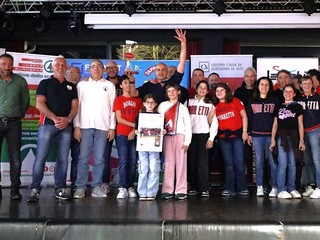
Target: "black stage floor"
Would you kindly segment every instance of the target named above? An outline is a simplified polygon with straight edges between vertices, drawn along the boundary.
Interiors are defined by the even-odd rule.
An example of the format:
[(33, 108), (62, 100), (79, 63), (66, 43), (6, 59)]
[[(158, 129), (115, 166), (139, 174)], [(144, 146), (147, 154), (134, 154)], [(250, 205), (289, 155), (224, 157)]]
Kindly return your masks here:
[(23, 201), (10, 201), (10, 189), (6, 188), (2, 189), (2, 199), (0, 203), (0, 239), (42, 239), (162, 239), (186, 240), (195, 239), (262, 239), (275, 239), (304, 240), (320, 238), (320, 199), (311, 199), (307, 198), (290, 200), (262, 198), (256, 198), (254, 190), (249, 197), (220, 197), (220, 188), (212, 188), (210, 198), (190, 197), (186, 200), (170, 200), (140, 201), (136, 199), (128, 199), (120, 200), (116, 198), (117, 188), (113, 187), (107, 198), (100, 199), (89, 197), (77, 200), (63, 201), (54, 199), (53, 188), (44, 188), (41, 193), (39, 203), (27, 203), (26, 199), (30, 192), (27, 188), (20, 189), (23, 196)]

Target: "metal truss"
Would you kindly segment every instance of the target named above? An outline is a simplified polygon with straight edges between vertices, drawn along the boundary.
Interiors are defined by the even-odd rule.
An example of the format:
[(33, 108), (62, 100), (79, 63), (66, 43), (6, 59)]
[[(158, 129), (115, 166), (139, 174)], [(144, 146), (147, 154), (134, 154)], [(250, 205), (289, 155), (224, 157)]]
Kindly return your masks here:
[[(0, 11), (1, 11), (11, 14), (34, 14), (39, 12), (44, 3), (51, 3), (54, 9), (54, 13), (68, 13), (72, 12), (81, 13), (117, 13), (122, 12), (126, 3), (130, 2), (134, 2), (135, 13), (206, 13), (215, 11), (215, 3), (223, 0), (138, 0), (134, 1), (127, 0), (91, 0), (87, 1), (79, 0), (44, 0), (40, 1), (28, 0), (0, 0)], [(224, 0), (225, 13), (246, 12), (304, 12), (304, 2), (308, 1), (315, 5), (315, 11), (320, 8), (320, 0)]]

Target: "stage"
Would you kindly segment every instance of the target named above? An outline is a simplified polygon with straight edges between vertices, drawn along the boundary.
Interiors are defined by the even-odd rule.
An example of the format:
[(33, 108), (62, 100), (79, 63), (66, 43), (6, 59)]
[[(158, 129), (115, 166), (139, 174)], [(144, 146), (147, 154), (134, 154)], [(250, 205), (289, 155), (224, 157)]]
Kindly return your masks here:
[(320, 199), (311, 199), (307, 198), (290, 200), (281, 199), (257, 198), (255, 194), (255, 189), (251, 188), (250, 197), (220, 197), (221, 188), (217, 187), (212, 188), (210, 198), (190, 197), (186, 200), (170, 200), (140, 201), (136, 199), (117, 200), (117, 187), (112, 187), (111, 192), (107, 198), (100, 199), (89, 196), (83, 199), (66, 201), (55, 200), (53, 188), (44, 188), (41, 193), (39, 203), (27, 203), (26, 200), (31, 190), (23, 187), (21, 191), (23, 197), (22, 201), (10, 201), (10, 189), (2, 188), (2, 199), (0, 203), (0, 240), (20, 239), (27, 240), (49, 240), (109, 239), (137, 239), (142, 240), (146, 239), (173, 240), (227, 240), (231, 239), (244, 240), (258, 239), (260, 240), (271, 239), (306, 240), (320, 238)]

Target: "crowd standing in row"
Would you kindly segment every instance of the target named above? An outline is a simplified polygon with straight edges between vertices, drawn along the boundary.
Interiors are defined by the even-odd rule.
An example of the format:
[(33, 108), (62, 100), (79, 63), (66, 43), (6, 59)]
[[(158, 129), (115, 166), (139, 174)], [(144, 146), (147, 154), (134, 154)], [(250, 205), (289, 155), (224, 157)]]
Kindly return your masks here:
[[(36, 156), (33, 167), (31, 193), (27, 202), (35, 202), (39, 200), (46, 158), (52, 143), (56, 144), (57, 156), (54, 177), (56, 198), (65, 200), (70, 198), (66, 185), (69, 152), (71, 148), (71, 194), (73, 198), (80, 199), (86, 196), (90, 157), (93, 152), (94, 160), (92, 172), (91, 197), (106, 197), (110, 190), (110, 161), (112, 142), (116, 140), (119, 158), (119, 190), (117, 198), (138, 197), (142, 200), (155, 200), (159, 188), (160, 154), (156, 152), (138, 152), (138, 170), (139, 174), (137, 194), (134, 187), (134, 181), (137, 158), (135, 138), (140, 133), (137, 125), (140, 112), (152, 114), (160, 113), (164, 115), (164, 133), (163, 154), (165, 164), (161, 198), (166, 199), (175, 198), (181, 200), (191, 196), (210, 197), (209, 174), (209, 159), (221, 150), (224, 166), (224, 189), (221, 196), (249, 195), (245, 175), (247, 167), (253, 164), (253, 149), (256, 157), (256, 180), (258, 197), (265, 195), (265, 186), (271, 184), (269, 197), (288, 198), (302, 198), (297, 190), (300, 186), (303, 166), (305, 165), (307, 186), (301, 195), (312, 198), (320, 198), (320, 159), (319, 132), (320, 120), (319, 101), (319, 72), (312, 70), (298, 80), (300, 90), (293, 85), (291, 73), (283, 69), (277, 73), (277, 89), (268, 77), (262, 77), (257, 80), (255, 68), (249, 68), (244, 71), (244, 82), (233, 94), (227, 83), (220, 82), (220, 74), (212, 73), (205, 79), (203, 70), (195, 69), (192, 74), (193, 87), (187, 90), (180, 87), (186, 61), (186, 33), (177, 29), (175, 38), (182, 44), (178, 66), (171, 73), (164, 63), (156, 64), (154, 80), (145, 83), (136, 89), (134, 76), (131, 71), (125, 71), (125, 75), (119, 77), (116, 63), (111, 61), (106, 64), (107, 79), (103, 79), (104, 65), (100, 60), (93, 60), (90, 65), (90, 78), (80, 81), (80, 70), (74, 67), (67, 69), (66, 59), (58, 56), (53, 63), (53, 76), (40, 82), (36, 95), (36, 106), (40, 113), (40, 125), (38, 135)], [(13, 57), (5, 53), (0, 58), (0, 144), (6, 138), (9, 148), (11, 188), (11, 198), (21, 200), (21, 195), (19, 191), (21, 166), (20, 155), (21, 120), (29, 105), (29, 95), (26, 81), (13, 73)]]

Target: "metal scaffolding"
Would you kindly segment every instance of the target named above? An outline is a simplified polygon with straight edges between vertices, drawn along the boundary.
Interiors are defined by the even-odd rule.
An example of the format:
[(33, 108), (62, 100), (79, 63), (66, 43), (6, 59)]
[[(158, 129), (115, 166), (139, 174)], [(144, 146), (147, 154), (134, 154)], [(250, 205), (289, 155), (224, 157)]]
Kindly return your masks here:
[(138, 0), (134, 1), (128, 0), (91, 0), (87, 1), (79, 0), (43, 0), (39, 1), (29, 0), (0, 0), (0, 11), (10, 14), (32, 14), (39, 13), (44, 4), (50, 3), (55, 13), (68, 13), (72, 12), (81, 13), (121, 13), (127, 4), (133, 4), (136, 13), (203, 13), (216, 12), (220, 6), (225, 13), (248, 12), (307, 12), (307, 8), (311, 8), (311, 14), (319, 9), (320, 9), (320, 0), (235, 0), (180, 0)]

